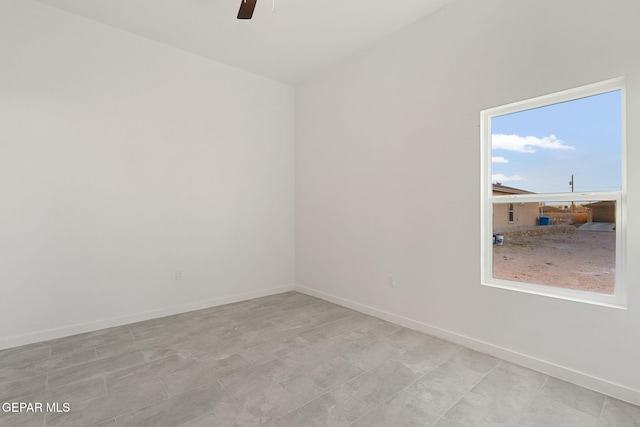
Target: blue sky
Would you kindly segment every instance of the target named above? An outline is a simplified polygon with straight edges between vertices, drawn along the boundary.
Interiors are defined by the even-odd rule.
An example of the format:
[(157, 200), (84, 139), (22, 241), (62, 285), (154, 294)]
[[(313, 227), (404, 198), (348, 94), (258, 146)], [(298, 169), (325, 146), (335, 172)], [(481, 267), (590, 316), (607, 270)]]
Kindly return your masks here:
[(538, 193), (571, 192), (569, 182), (574, 174), (575, 192), (618, 190), (621, 184), (621, 91), (615, 91), (576, 100), (492, 118), (492, 181)]

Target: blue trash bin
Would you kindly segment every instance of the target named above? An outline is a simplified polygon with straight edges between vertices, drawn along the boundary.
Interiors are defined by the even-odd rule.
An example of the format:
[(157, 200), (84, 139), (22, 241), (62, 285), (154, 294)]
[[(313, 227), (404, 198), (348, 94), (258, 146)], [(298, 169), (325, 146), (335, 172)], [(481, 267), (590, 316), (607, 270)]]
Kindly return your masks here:
[(547, 216), (540, 216), (539, 219), (539, 225), (542, 226), (547, 226), (551, 225), (551, 217)]

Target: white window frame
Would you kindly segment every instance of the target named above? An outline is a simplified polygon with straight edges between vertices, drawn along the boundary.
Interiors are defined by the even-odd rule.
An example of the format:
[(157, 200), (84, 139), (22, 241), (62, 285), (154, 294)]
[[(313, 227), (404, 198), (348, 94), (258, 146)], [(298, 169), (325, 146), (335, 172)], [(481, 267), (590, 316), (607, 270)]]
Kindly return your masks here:
[[(627, 176), (626, 133), (626, 94), (624, 77), (597, 83), (481, 111), (481, 222), (482, 226), (481, 239), (481, 285), (523, 292), (538, 295), (610, 307), (627, 309), (626, 251), (626, 233), (627, 229), (626, 212)], [(620, 90), (621, 94), (622, 135), (621, 160), (621, 189), (617, 191), (503, 195), (494, 197), (492, 187), (491, 118), (587, 97)], [(611, 200), (616, 202), (616, 237), (615, 282), (613, 295), (506, 280), (493, 277), (493, 203), (552, 202), (604, 201)]]

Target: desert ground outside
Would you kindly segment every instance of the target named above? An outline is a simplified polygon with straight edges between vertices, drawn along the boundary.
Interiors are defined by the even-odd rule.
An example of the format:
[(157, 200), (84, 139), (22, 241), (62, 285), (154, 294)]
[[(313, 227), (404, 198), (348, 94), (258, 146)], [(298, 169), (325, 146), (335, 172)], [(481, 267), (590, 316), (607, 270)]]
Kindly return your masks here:
[(543, 227), (504, 234), (504, 245), (493, 244), (493, 277), (503, 279), (608, 294), (614, 294), (616, 233), (612, 231), (581, 231), (571, 225), (541, 230)]

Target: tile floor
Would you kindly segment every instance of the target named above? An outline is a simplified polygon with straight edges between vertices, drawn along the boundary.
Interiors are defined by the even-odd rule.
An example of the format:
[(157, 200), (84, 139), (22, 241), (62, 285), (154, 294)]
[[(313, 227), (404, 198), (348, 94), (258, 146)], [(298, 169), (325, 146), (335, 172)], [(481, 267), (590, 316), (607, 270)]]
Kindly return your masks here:
[(70, 412), (8, 414), (0, 411), (0, 426), (99, 426), (103, 427), (160, 426), (348, 426), (361, 427), (384, 426), (640, 426), (640, 408), (522, 367), (297, 292), (281, 294), (0, 351), (0, 402), (69, 403)]

